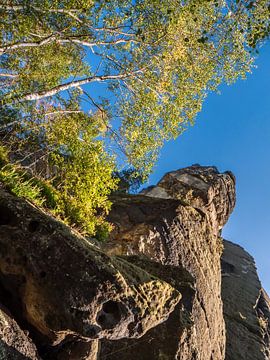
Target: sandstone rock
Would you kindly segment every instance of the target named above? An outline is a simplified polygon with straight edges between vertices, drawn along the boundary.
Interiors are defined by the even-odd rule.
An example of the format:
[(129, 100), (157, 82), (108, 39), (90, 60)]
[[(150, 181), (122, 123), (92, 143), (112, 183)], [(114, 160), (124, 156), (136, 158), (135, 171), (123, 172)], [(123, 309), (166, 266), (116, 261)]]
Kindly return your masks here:
[(224, 313), (226, 324), (226, 360), (270, 360), (270, 302), (268, 297), (262, 287), (258, 277), (254, 260), (243, 248), (228, 241), (224, 241), (224, 251), (222, 257), (222, 297), (224, 304)]
[[(191, 305), (191, 314), (192, 326), (184, 326), (179, 306), (164, 324), (159, 325), (157, 329), (151, 331), (140, 340), (128, 343), (123, 347), (123, 342), (111, 343), (104, 341), (101, 347), (101, 358), (108, 360), (118, 358), (125, 359), (124, 355), (120, 356), (120, 350), (130, 345), (132, 349), (128, 353), (128, 359), (135, 359), (144, 341), (148, 352), (140, 359), (223, 360), (225, 355), (225, 326), (222, 311), (220, 257), (222, 249), (222, 243), (219, 234), (221, 228), (227, 220), (233, 208), (235, 201), (235, 178), (229, 173), (220, 174), (215, 167), (192, 166), (192, 167), (166, 174), (156, 187), (144, 190), (142, 196), (126, 196), (114, 199), (114, 204), (109, 218), (116, 227), (105, 249), (108, 254), (128, 255), (141, 254), (164, 265), (175, 266), (175, 274), (178, 267), (182, 266), (194, 276), (196, 283), (196, 293)], [(167, 334), (162, 342), (162, 334)], [(157, 342), (151, 339), (157, 337)]]
[(140, 266), (142, 268), (146, 268), (153, 274), (165, 280), (181, 292), (182, 298), (180, 302), (176, 307), (174, 311), (165, 322), (150, 330), (141, 339), (123, 339), (116, 341), (112, 341), (102, 340), (100, 344), (100, 350), (98, 359), (108, 359), (112, 360), (125, 359), (138, 359), (138, 353), (140, 360), (157, 359), (173, 359), (178, 350), (180, 338), (186, 330), (190, 329), (192, 325), (191, 314), (195, 296), (194, 281), (190, 274), (180, 266), (178, 267), (165, 265), (136, 256), (125, 257), (130, 262)]
[(148, 196), (169, 199), (180, 199), (195, 208), (200, 209), (203, 213), (207, 214), (209, 219), (213, 221), (213, 226), (221, 229), (228, 219), (235, 205), (235, 177), (229, 170), (224, 173), (219, 173), (216, 167), (208, 166), (193, 165), (193, 166), (170, 172), (163, 176), (163, 177), (156, 186), (149, 189), (145, 189), (142, 193)]
[(37, 353), (36, 347), (28, 337), (26, 333), (22, 331), (16, 322), (2, 305), (0, 305), (0, 360), (38, 360), (40, 359)]
[(28, 324), (30, 329), (34, 331), (34, 336), (42, 338), (41, 342), (57, 344), (71, 336), (86, 340), (101, 338), (117, 339), (124, 337), (137, 337), (143, 335), (146, 331), (164, 321), (179, 302), (181, 295), (175, 288), (144, 270), (120, 258), (111, 259), (96, 248), (84, 238), (75, 235), (65, 226), (21, 199), (20, 200), (0, 189), (0, 285), (8, 296), (5, 300), (7, 306), (12, 309), (17, 319)]
[(235, 178), (230, 172), (219, 173), (215, 167), (203, 167), (197, 165), (166, 174), (156, 187), (145, 189), (141, 195), (115, 195), (109, 219), (114, 225), (109, 241), (100, 248), (24, 200), (16, 198), (0, 188), (0, 301), (5, 307), (0, 307), (0, 360), (230, 360), (270, 360), (270, 300), (261, 286), (252, 257), (240, 247), (221, 239), (220, 232), (235, 205)]
[(68, 341), (58, 347), (52, 351), (48, 352), (47, 357), (45, 354), (43, 357), (44, 360), (97, 360), (99, 347), (99, 340), (85, 341), (79, 340), (73, 339), (75, 340)]

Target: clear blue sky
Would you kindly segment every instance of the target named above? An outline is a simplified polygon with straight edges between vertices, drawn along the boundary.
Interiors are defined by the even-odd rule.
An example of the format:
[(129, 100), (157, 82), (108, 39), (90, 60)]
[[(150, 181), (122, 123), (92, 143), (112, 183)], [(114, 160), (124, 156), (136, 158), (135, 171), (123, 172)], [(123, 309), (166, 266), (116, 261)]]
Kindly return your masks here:
[(167, 143), (162, 150), (159, 160), (150, 179), (150, 184), (155, 184), (162, 176), (166, 172), (196, 163), (203, 165), (216, 165), (220, 171), (231, 170), (235, 174), (237, 181), (237, 205), (228, 223), (223, 230), (223, 237), (239, 244), (252, 254), (256, 261), (262, 283), (270, 295), (270, 142), (270, 45), (261, 49), (257, 62), (258, 68), (244, 81), (239, 81), (235, 84), (230, 86), (222, 86), (221, 95), (211, 94), (206, 100), (202, 111), (199, 115), (195, 125), (187, 130), (179, 139)]

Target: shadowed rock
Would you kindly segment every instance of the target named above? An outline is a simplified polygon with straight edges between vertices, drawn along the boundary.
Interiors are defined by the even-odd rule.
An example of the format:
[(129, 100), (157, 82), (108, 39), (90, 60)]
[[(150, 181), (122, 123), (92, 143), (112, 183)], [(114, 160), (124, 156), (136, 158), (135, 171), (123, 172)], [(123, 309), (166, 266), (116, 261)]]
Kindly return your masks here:
[(16, 322), (2, 305), (0, 305), (0, 360), (38, 360), (40, 359), (37, 353), (36, 347), (28, 337), (26, 333), (22, 331)]
[(85, 239), (71, 232), (68, 228), (25, 201), (14, 197), (0, 189), (0, 285), (3, 290), (3, 299), (18, 321), (31, 329), (37, 338), (41, 338), (45, 345), (49, 343), (57, 344), (71, 336), (87, 340), (101, 338), (118, 339), (124, 337), (138, 337), (143, 335), (146, 331), (167, 319), (181, 298), (181, 294), (171, 285), (124, 259), (118, 258), (111, 259), (92, 245)]
[(178, 350), (179, 344), (179, 340), (185, 331), (191, 328), (193, 324), (191, 318), (195, 294), (194, 281), (187, 271), (180, 266), (178, 267), (167, 265), (162, 265), (154, 261), (150, 261), (143, 257), (133, 256), (126, 257), (128, 261), (147, 269), (157, 276), (162, 278), (172, 285), (181, 292), (182, 298), (173, 312), (165, 322), (150, 330), (140, 339), (122, 339), (117, 341), (110, 341), (102, 340), (100, 343), (100, 351), (98, 359), (109, 359), (113, 360), (122, 359), (134, 359), (139, 356), (139, 360), (156, 359), (173, 359)]
[(254, 259), (241, 247), (228, 241), (224, 241), (224, 251), (222, 257), (222, 297), (224, 304), (224, 315), (226, 323), (226, 360), (270, 360), (270, 302), (268, 296), (262, 288), (257, 273)]

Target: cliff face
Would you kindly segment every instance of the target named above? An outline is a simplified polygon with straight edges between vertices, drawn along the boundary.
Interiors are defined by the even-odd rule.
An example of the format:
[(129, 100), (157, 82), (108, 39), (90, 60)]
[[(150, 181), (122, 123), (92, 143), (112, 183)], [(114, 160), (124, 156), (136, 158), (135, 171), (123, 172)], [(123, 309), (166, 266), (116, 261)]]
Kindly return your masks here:
[[(225, 326), (223, 318), (221, 295), (221, 280), (220, 259), (222, 248), (222, 241), (218, 232), (227, 220), (235, 202), (234, 179), (230, 173), (220, 174), (212, 167), (193, 167), (166, 174), (156, 187), (145, 190), (143, 197), (129, 197), (116, 200), (109, 219), (117, 225), (110, 241), (105, 248), (110, 254), (133, 255), (143, 255), (161, 264), (174, 266), (177, 273), (177, 266), (182, 265), (192, 274), (196, 282), (196, 292), (193, 300), (189, 305), (190, 312), (189, 319), (192, 324), (183, 328), (181, 314), (181, 308), (177, 307), (169, 320), (170, 326), (165, 323), (147, 333), (139, 342), (135, 342), (128, 352), (128, 359), (136, 359), (137, 353), (144, 346), (145, 350), (141, 352), (141, 359), (172, 359), (176, 358), (185, 360), (196, 359), (224, 359), (225, 351)], [(111, 343), (105, 342), (101, 347), (101, 357), (108, 359), (116, 359), (119, 355), (119, 350), (128, 347), (129, 341), (123, 340), (117, 343)]]
[(231, 172), (219, 173), (215, 167), (194, 166), (166, 174), (157, 186), (146, 189), (139, 195), (115, 196), (109, 219), (114, 225), (114, 229), (108, 241), (100, 248), (89, 240), (83, 238), (22, 199), (17, 199), (0, 188), (0, 304), (0, 359), (112, 360), (116, 359), (165, 360), (175, 359), (188, 360), (214, 360), (269, 359), (269, 336), (270, 302), (259, 281), (253, 259), (238, 246), (222, 240), (220, 232), (235, 205), (235, 180)]
[[(114, 340), (125, 337), (140, 337), (151, 328), (166, 320), (182, 297), (181, 293), (168, 282), (162, 280), (162, 276), (156, 276), (146, 270), (130, 263), (123, 258), (110, 258), (82, 237), (76, 236), (67, 228), (31, 205), (0, 190), (0, 213), (1, 217), (0, 236), (0, 302), (4, 304), (21, 327), (27, 330), (38, 345), (41, 355), (50, 359), (62, 350), (62, 346), (69, 341), (87, 341), (105, 338)], [(193, 280), (188, 272), (182, 267), (181, 272), (184, 288), (192, 286)], [(4, 331), (1, 339), (10, 347), (10, 341), (5, 338), (6, 332)]]
[(224, 241), (224, 251), (222, 257), (222, 297), (224, 305), (224, 314), (226, 325), (227, 335), (226, 360), (261, 360), (270, 359), (270, 302), (268, 297), (262, 287), (257, 274), (254, 260), (243, 248), (228, 241)]

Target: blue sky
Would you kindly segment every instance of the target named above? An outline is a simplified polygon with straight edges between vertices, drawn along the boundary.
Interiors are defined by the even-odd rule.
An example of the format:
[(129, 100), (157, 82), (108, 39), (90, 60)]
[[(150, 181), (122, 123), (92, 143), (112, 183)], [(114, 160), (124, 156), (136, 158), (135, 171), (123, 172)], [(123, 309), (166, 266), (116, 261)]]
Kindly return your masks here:
[(238, 81), (235, 85), (221, 87), (221, 95), (215, 94), (209, 95), (205, 102), (203, 110), (199, 115), (195, 125), (191, 127), (180, 137), (175, 141), (168, 142), (163, 148), (158, 162), (148, 184), (154, 184), (162, 177), (165, 172), (198, 163), (202, 165), (216, 165), (220, 171), (231, 170), (235, 174), (237, 181), (237, 205), (228, 223), (223, 230), (223, 237), (241, 245), (255, 258), (262, 284), (270, 295), (270, 160), (270, 51), (270, 46), (263, 47), (256, 62), (257, 67), (246, 81)]

